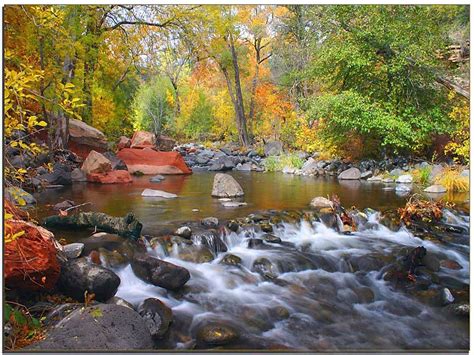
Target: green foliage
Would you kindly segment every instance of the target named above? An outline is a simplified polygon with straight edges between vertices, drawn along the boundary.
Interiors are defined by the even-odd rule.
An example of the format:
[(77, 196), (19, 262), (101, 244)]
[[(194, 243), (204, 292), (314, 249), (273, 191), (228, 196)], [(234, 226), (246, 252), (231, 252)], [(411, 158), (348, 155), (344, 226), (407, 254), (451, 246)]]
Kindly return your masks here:
[(162, 133), (172, 132), (174, 130), (173, 109), (168, 98), (172, 88), (170, 80), (162, 77), (154, 77), (148, 82), (144, 84), (138, 89), (133, 102), (133, 126), (135, 130), (145, 130), (153, 132), (158, 135)]
[(264, 161), (264, 166), (265, 170), (270, 172), (279, 171), (283, 170), (285, 167), (297, 169), (301, 169), (304, 164), (304, 160), (297, 155), (293, 153), (285, 154), (278, 156), (271, 156), (267, 157)]
[(411, 173), (413, 176), (415, 182), (424, 186), (428, 185), (430, 181), (430, 176), (432, 168), (430, 165), (411, 171)]
[(213, 121), (213, 108), (211, 104), (206, 97), (205, 93), (201, 89), (198, 94), (198, 98), (196, 103), (189, 115), (186, 121), (186, 126), (185, 124), (184, 131), (187, 136), (196, 139), (198, 139), (209, 133), (211, 129)]

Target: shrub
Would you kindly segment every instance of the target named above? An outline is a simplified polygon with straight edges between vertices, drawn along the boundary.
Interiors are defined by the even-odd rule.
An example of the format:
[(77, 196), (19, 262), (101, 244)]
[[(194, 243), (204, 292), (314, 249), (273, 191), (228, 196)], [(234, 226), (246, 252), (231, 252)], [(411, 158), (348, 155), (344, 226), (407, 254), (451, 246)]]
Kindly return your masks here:
[(283, 170), (286, 167), (292, 168), (301, 169), (304, 164), (304, 160), (299, 157), (295, 154), (291, 153), (290, 154), (286, 154), (279, 156), (270, 156), (264, 160), (264, 165), (265, 169), (270, 172), (279, 171)]
[(460, 169), (456, 168), (446, 167), (439, 175), (435, 180), (436, 183), (442, 185), (450, 192), (464, 192), (469, 191), (469, 178), (460, 175)]
[(432, 168), (431, 166), (426, 166), (421, 168), (413, 170), (411, 172), (415, 182), (422, 185), (427, 185), (430, 181), (430, 176)]

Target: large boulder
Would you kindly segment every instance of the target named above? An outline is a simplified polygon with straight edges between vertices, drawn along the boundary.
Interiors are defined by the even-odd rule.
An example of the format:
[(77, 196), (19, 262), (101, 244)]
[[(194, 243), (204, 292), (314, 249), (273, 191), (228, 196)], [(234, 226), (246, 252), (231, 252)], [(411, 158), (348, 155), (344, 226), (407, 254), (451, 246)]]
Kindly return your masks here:
[[(5, 285), (8, 288), (32, 291), (46, 289), (52, 289), (58, 280), (61, 268), (57, 256), (57, 252), (56, 245), (53, 234), (45, 229), (30, 223), (19, 220), (6, 220), (4, 227), (4, 233), (6, 241), (4, 244), (4, 263), (3, 265)], [(8, 241), (11, 237), (17, 235), (16, 239)]]
[(120, 284), (120, 278), (112, 271), (101, 266), (91, 264), (84, 258), (79, 258), (70, 260), (63, 264), (59, 282), (60, 287), (64, 293), (80, 301), (84, 301), (84, 295), (85, 291), (95, 294), (95, 300), (103, 303), (115, 295)]
[(83, 163), (81, 169), (83, 171), (87, 174), (104, 173), (108, 172), (112, 170), (112, 165), (111, 161), (102, 154), (92, 150), (87, 157)]
[(104, 152), (107, 148), (107, 143), (105, 135), (100, 131), (95, 128), (90, 126), (83, 122), (75, 119), (69, 119), (69, 140), (68, 145), (69, 149), (75, 153), (82, 158), (86, 158), (91, 150), (94, 150), (98, 152)]
[(117, 144), (117, 150), (120, 150), (124, 148), (130, 148), (131, 144), (131, 139), (127, 137), (123, 136), (121, 136), (118, 141)]
[(144, 319), (136, 312), (128, 307), (112, 304), (100, 304), (88, 307), (81, 307), (72, 312), (63, 319), (51, 329), (44, 340), (35, 344), (31, 348), (37, 350), (49, 350), (55, 351), (59, 350), (72, 351), (88, 350), (107, 351), (120, 351), (152, 349), (154, 345), (152, 337)]
[(171, 290), (179, 289), (181, 287), (189, 280), (190, 274), (188, 270), (184, 268), (150, 256), (146, 254), (136, 254), (130, 265), (136, 276), (146, 282)]
[(214, 178), (212, 193), (212, 196), (217, 197), (234, 197), (243, 196), (244, 192), (242, 188), (238, 182), (230, 175), (221, 173), (217, 173)]
[(311, 207), (318, 208), (318, 209), (327, 208), (333, 208), (333, 203), (328, 199), (324, 197), (320, 196), (318, 197), (313, 198), (313, 199), (310, 203)]
[(104, 153), (103, 152), (103, 156), (108, 159), (111, 163), (112, 167), (112, 170), (128, 170), (128, 169), (125, 163), (114, 154), (113, 152), (108, 151)]
[(159, 152), (152, 149), (138, 149), (124, 148), (117, 153), (118, 158), (124, 161), (128, 168), (130, 173), (133, 173), (139, 171), (145, 174), (150, 175), (162, 174), (162, 175), (185, 174), (193, 173), (186, 164), (182, 156), (177, 152)]
[(359, 180), (361, 177), (361, 173), (359, 169), (354, 167), (346, 170), (345, 170), (338, 175), (338, 179), (341, 180)]
[(149, 148), (153, 148), (155, 147), (156, 139), (155, 134), (151, 133), (152, 132), (140, 131), (136, 131), (132, 137), (131, 142), (131, 148), (141, 149), (149, 147)]
[(160, 135), (157, 140), (157, 148), (161, 151), (172, 151), (175, 145), (176, 145), (176, 141), (168, 136)]
[(264, 147), (264, 152), (265, 156), (269, 156), (280, 155), (283, 151), (283, 146), (282, 142), (276, 141), (272, 141), (267, 143), (266, 143)]
[(125, 170), (115, 170), (104, 173), (87, 174), (87, 181), (96, 183), (107, 184), (117, 184), (130, 183), (132, 182), (132, 178), (129, 172)]
[(157, 298), (147, 298), (138, 306), (137, 311), (142, 317), (145, 321), (148, 328), (153, 338), (158, 339), (162, 337), (168, 330), (173, 317), (172, 310)]
[(36, 199), (30, 194), (22, 189), (18, 187), (9, 187), (5, 189), (5, 199), (9, 200), (17, 205), (24, 205), (26, 202), (26, 205), (32, 205), (36, 204)]

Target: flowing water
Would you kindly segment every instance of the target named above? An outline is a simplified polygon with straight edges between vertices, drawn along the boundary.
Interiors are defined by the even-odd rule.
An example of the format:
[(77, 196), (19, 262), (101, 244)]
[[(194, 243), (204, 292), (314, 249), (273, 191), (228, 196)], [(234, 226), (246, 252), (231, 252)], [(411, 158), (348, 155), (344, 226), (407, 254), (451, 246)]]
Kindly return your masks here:
[[(283, 240), (281, 244), (265, 243), (257, 249), (248, 247), (248, 237), (259, 238), (263, 233), (257, 229), (237, 232), (221, 231), (219, 236), (228, 248), (227, 252), (216, 253), (213, 261), (205, 263), (186, 262), (179, 257), (183, 247), (175, 245), (170, 254), (159, 245), (147, 245), (148, 253), (189, 269), (191, 278), (181, 291), (172, 292), (137, 279), (129, 265), (113, 269), (122, 279), (117, 295), (136, 306), (146, 298), (157, 297), (173, 310), (173, 319), (169, 339), (158, 344), (165, 348), (192, 349), (198, 328), (209, 321), (230, 325), (239, 335), (238, 340), (224, 348), (247, 349), (354, 350), (445, 349), (467, 349), (469, 345), (468, 321), (444, 312), (441, 307), (433, 307), (383, 280), (384, 268), (378, 262), (382, 261), (386, 264), (405, 249), (421, 246), (440, 259), (454, 260), (462, 266), (459, 270), (442, 268), (437, 276), (451, 280), (455, 287), (462, 288), (469, 284), (469, 234), (464, 233), (448, 243), (437, 243), (417, 238), (404, 228), (394, 233), (379, 223), (379, 212), (369, 212), (367, 221), (358, 225), (358, 231), (349, 235), (339, 233), (318, 221), (309, 222), (303, 219), (296, 223), (280, 223), (273, 226), (275, 235)], [(184, 177), (168, 177), (162, 184), (150, 184), (145, 176), (129, 186), (78, 185), (60, 190), (62, 197), (79, 202), (94, 201), (92, 209), (120, 216), (132, 210), (151, 236), (164, 225), (211, 216), (228, 219), (265, 209), (305, 209), (313, 196), (339, 194), (343, 206), (382, 210), (403, 205), (406, 199), (378, 186), (361, 183), (341, 184), (332, 180), (297, 177), (280, 174), (235, 174), (245, 191), (247, 206), (236, 209), (226, 209), (210, 195), (213, 174), (202, 173)], [(139, 195), (145, 187), (160, 189), (178, 194), (179, 198), (174, 200), (146, 199)], [(273, 279), (269, 280), (254, 270), (254, 263), (263, 258), (270, 260)], [(38, 196), (43, 207), (39, 209), (39, 216), (47, 214), (46, 204), (57, 203), (58, 191), (50, 191)], [(446, 212), (446, 218), (464, 228), (469, 229), (469, 217)], [(241, 267), (219, 263), (227, 253), (241, 258)], [(74, 239), (79, 235), (64, 232), (67, 238)]]

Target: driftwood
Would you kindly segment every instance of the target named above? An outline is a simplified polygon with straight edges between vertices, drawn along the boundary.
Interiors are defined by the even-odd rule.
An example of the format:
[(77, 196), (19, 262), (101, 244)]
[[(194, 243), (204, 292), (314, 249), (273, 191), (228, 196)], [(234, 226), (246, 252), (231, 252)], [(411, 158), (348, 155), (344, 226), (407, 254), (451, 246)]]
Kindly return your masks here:
[(43, 225), (46, 227), (69, 228), (95, 228), (105, 232), (117, 234), (123, 237), (137, 240), (140, 236), (142, 225), (131, 212), (124, 217), (113, 217), (104, 213), (94, 212), (81, 212), (76, 214), (68, 216), (60, 216), (56, 215), (47, 217), (43, 220)]

